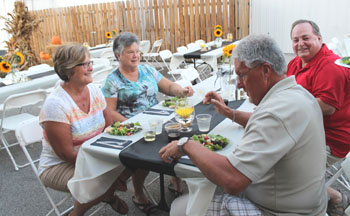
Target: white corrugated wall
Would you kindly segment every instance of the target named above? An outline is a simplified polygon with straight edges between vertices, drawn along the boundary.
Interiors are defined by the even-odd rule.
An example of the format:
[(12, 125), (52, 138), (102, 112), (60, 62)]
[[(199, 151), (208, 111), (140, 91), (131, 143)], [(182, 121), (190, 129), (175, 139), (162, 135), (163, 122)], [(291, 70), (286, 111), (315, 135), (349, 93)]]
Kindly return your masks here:
[(290, 27), (295, 20), (302, 19), (307, 19), (312, 20), (319, 25), (324, 42), (329, 42), (334, 36), (341, 40), (345, 37), (343, 36), (350, 34), (350, 0), (251, 0), (251, 14), (250, 33), (261, 33), (268, 34), (275, 38), (275, 39), (282, 49), (284, 53), (293, 53), (291, 45), (290, 34)]

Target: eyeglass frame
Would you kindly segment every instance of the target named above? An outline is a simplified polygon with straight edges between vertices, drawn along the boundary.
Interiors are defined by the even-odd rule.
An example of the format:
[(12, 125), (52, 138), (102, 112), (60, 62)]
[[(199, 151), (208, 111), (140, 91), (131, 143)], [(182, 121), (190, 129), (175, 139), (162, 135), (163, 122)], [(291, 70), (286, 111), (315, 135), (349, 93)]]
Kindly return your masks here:
[(259, 64), (255, 66), (252, 68), (251, 68), (247, 71), (241, 74), (237, 74), (238, 80), (239, 82), (243, 81), (246, 76), (247, 76), (249, 72), (253, 70), (262, 65), (264, 64), (262, 63), (263, 64)]
[(89, 62), (82, 63), (75, 65), (78, 66), (82, 66), (86, 69), (87, 69), (91, 66), (93, 65), (93, 61), (89, 61)]

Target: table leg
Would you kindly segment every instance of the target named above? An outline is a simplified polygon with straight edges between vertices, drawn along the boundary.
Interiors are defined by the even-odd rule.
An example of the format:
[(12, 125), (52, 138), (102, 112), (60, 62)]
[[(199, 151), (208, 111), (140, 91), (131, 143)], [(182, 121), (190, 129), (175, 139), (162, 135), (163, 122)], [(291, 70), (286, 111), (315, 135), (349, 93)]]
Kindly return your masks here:
[(170, 209), (166, 202), (165, 198), (164, 181), (164, 174), (160, 173), (160, 199), (158, 203), (158, 205), (153, 207), (148, 210), (147, 215), (151, 215), (150, 214), (154, 208), (158, 209), (168, 212), (170, 211)]

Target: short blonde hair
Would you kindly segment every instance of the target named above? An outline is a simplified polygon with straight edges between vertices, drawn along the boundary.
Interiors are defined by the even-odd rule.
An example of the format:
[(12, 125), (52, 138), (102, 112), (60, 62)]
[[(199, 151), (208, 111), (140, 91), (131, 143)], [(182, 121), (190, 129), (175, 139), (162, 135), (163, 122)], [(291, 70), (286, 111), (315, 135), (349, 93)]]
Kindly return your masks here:
[(62, 80), (66, 82), (69, 81), (70, 77), (74, 74), (74, 67), (81, 63), (85, 60), (86, 54), (89, 56), (89, 52), (85, 46), (77, 44), (72, 44), (68, 45), (63, 45), (57, 48), (54, 53), (53, 59), (54, 65), (54, 69), (57, 74), (60, 78)]

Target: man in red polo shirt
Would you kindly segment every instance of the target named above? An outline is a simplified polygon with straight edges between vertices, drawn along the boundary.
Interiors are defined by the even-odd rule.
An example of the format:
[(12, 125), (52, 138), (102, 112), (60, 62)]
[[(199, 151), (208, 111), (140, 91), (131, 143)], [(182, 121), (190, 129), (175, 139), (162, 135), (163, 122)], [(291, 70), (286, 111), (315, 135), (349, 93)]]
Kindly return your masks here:
[[(331, 164), (345, 157), (350, 150), (350, 70), (344, 67), (334, 64), (335, 60), (341, 58), (330, 50), (322, 43), (322, 39), (319, 28), (313, 21), (305, 20), (298, 20), (293, 23), (291, 31), (291, 36), (294, 52), (297, 56), (288, 64), (287, 76), (294, 75), (297, 83), (301, 85), (311, 93), (315, 97), (319, 104), (323, 113), (325, 131), (327, 148), (329, 152), (327, 160), (327, 164)], [(343, 208), (349, 200), (342, 205), (333, 205), (336, 203), (343, 203), (344, 199), (349, 199), (333, 189), (329, 189), (331, 200), (329, 205), (339, 209)]]

